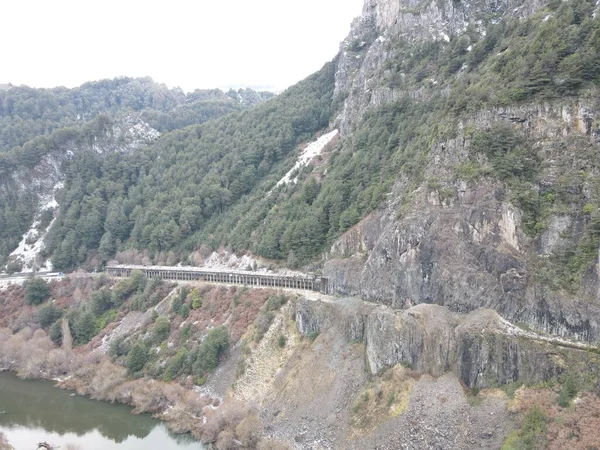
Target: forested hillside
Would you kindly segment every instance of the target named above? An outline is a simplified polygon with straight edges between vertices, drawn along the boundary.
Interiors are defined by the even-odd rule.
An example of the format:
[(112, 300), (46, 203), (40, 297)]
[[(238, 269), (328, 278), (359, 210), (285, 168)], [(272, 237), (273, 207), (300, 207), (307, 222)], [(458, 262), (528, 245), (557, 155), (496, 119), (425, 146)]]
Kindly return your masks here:
[(76, 274), (48, 284), (38, 278), (0, 291), (0, 342), (0, 364), (25, 376), (64, 377), (64, 386), (95, 398), (121, 401), (156, 414), (218, 448), (279, 448), (257, 444), (260, 433), (301, 447), (394, 449), (415, 441), (425, 448), (590, 449), (597, 441), (600, 399), (600, 3), (595, 0), (365, 0), (362, 14), (353, 24), (336, 57), (320, 70), (274, 98), (250, 91), (197, 91), (187, 95), (141, 79), (91, 83), (74, 90), (34, 90), (10, 87), (1, 92), (0, 139), (0, 266), (16, 272), (19, 254), (29, 254), (29, 271), (39, 268), (103, 270), (109, 261), (147, 265), (202, 265), (218, 270), (258, 270), (275, 279), (289, 267), (321, 278), (322, 292), (266, 291), (259, 285), (225, 286), (224, 280), (185, 280), (189, 268), (168, 270), (179, 273), (178, 285), (161, 282), (155, 269), (133, 270), (130, 277)]
[(86, 83), (77, 88), (36, 89), (25, 86), (12, 86), (0, 91), (0, 151), (5, 151), (23, 144), (39, 135), (47, 135), (57, 129), (84, 123), (103, 113), (113, 115), (129, 111), (140, 113), (146, 122), (161, 132), (196, 124), (232, 111), (238, 111), (271, 97), (271, 93), (259, 93), (249, 90), (231, 91), (226, 94), (219, 90), (199, 90), (186, 94), (180, 88), (170, 89), (165, 85), (156, 83), (150, 78), (119, 78)]
[[(329, 124), (333, 91), (333, 64), (329, 63), (319, 72), (272, 100), (242, 113), (228, 115), (216, 121), (165, 134), (151, 146), (130, 154), (107, 157), (90, 152), (82, 153), (72, 161), (64, 191), (59, 201), (62, 211), (49, 237), (48, 251), (52, 253), (55, 267), (70, 268), (83, 263), (98, 249), (105, 261), (122, 245), (155, 252), (175, 250), (180, 258), (201, 245), (219, 246), (230, 234), (238, 236), (239, 247), (249, 244), (249, 234), (261, 221), (269, 207), (277, 201), (274, 194), (264, 206), (255, 204), (257, 198), (267, 198), (266, 194), (284, 172), (283, 163), (298, 144), (309, 139)], [(252, 221), (244, 235), (233, 229), (244, 213), (249, 212), (245, 219)], [(218, 235), (214, 234), (218, 227), (225, 229)]]
[[(375, 68), (377, 87), (400, 88), (405, 94), (397, 100), (367, 110), (351, 122), (352, 130), (327, 155), (321, 164), (304, 169), (299, 183), (271, 189), (292, 163), (296, 147), (336, 121), (344, 122), (353, 101), (370, 102), (370, 92), (333, 90), (337, 60), (273, 100), (245, 112), (239, 112), (208, 123), (165, 134), (153, 144), (127, 154), (101, 155), (92, 151), (79, 152), (67, 166), (66, 184), (60, 195), (58, 218), (49, 235), (47, 251), (57, 268), (70, 269), (86, 262), (99, 251), (104, 262), (122, 248), (148, 249), (152, 253), (173, 251), (172, 262), (185, 262), (189, 253), (203, 245), (214, 249), (224, 244), (234, 251), (247, 250), (268, 258), (289, 260), (291, 266), (314, 260), (334, 239), (380, 205), (398, 180), (408, 176), (407, 194), (421, 184), (431, 144), (455, 138), (457, 122), (479, 110), (572, 96), (595, 87), (598, 83), (600, 34), (599, 20), (593, 17), (594, 3), (584, 0), (554, 3), (525, 18), (504, 15), (483, 30), (470, 27), (450, 38), (412, 42), (393, 37), (376, 43), (372, 32), (350, 36), (343, 51), (359, 60), (369, 57), (368, 46), (385, 45), (391, 55)], [(35, 96), (27, 89), (15, 88), (2, 92), (3, 120), (14, 125), (1, 128), (5, 147), (73, 122), (84, 108), (90, 114), (128, 109), (140, 112), (143, 119), (162, 132), (241, 108), (240, 104), (216, 92), (198, 92), (187, 95), (155, 85), (148, 87), (149, 80), (116, 80), (85, 85), (76, 91), (58, 90)], [(514, 202), (524, 210), (526, 232), (534, 234), (540, 228), (547, 195), (534, 188), (536, 154), (530, 143), (509, 137), (491, 157), (495, 173), (482, 172), (473, 164), (458, 168), (457, 176), (493, 176), (514, 187)], [(43, 140), (43, 145), (29, 143), (5, 155), (1, 166), (6, 170), (17, 153), (24, 162), (44, 145), (59, 147), (66, 130)]]
[[(488, 26), (483, 38), (472, 27), (452, 39), (412, 43), (396, 41), (387, 44), (393, 53), (380, 68), (378, 83), (420, 93), (372, 110), (354, 124), (354, 129), (315, 173), (303, 175), (298, 186), (278, 188), (270, 195), (266, 195), (293, 160), (288, 158), (295, 146), (329, 124), (349, 93), (341, 92), (333, 99), (333, 74), (336, 62), (288, 91), (279, 98), (250, 111), (163, 137), (144, 154), (145, 161), (137, 163), (128, 180), (119, 179), (119, 190), (125, 194), (92, 194), (86, 184), (101, 193), (103, 182), (115, 182), (113, 168), (107, 167), (85, 179), (80, 175), (67, 186), (71, 190), (53, 235), (52, 246), (58, 267), (71, 267), (86, 260), (83, 250), (78, 260), (72, 259), (82, 244), (90, 251), (100, 246), (105, 259), (121, 245), (154, 251), (175, 250), (177, 261), (185, 261), (187, 253), (202, 245), (230, 247), (234, 251), (250, 249), (256, 254), (275, 259), (289, 259), (291, 264), (306, 263), (319, 254), (336, 237), (381, 204), (400, 175), (410, 177), (413, 190), (421, 181), (431, 144), (453, 138), (458, 120), (480, 109), (569, 96), (597, 85), (598, 79), (600, 22), (591, 16), (595, 5), (584, 0), (576, 0), (560, 4), (549, 4), (546, 10), (524, 19), (507, 17)], [(526, 162), (536, 157), (530, 148), (508, 144), (506, 156), (496, 155), (497, 178), (519, 184), (516, 202), (523, 206), (531, 230), (540, 219), (543, 197), (526, 186), (534, 180)], [(80, 224), (93, 218), (97, 223), (89, 238), (76, 239)], [(345, 51), (364, 58), (366, 47), (350, 41)], [(91, 216), (82, 205), (84, 197), (87, 205), (97, 204)], [(81, 160), (84, 168), (95, 163)]]
[[(199, 90), (186, 94), (179, 89), (170, 89), (147, 78), (136, 79), (120, 78), (87, 83), (77, 88), (34, 89), (24, 86), (6, 86), (0, 92), (0, 261), (5, 261), (34, 219), (41, 198), (51, 196), (50, 187), (44, 185), (49, 178), (57, 182), (62, 180), (70, 170), (75, 170), (78, 163), (70, 161), (88, 158), (111, 159), (107, 153), (120, 149), (121, 154), (146, 145), (140, 141), (153, 140), (159, 133), (181, 128), (249, 108), (272, 97), (272, 93), (259, 93), (246, 88), (225, 93), (219, 90)], [(88, 169), (97, 170), (93, 163)]]

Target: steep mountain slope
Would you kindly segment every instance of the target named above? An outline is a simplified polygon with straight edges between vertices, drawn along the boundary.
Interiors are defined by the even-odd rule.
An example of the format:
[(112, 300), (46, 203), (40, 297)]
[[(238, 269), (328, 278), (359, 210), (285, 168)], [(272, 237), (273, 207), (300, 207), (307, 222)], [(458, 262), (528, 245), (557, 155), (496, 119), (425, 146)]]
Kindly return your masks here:
[[(87, 261), (98, 249), (105, 262), (116, 250), (133, 247), (141, 251), (147, 249), (154, 253), (177, 251), (174, 262), (187, 259), (185, 255), (202, 245), (217, 246), (227, 238), (239, 242), (237, 249), (249, 244), (249, 235), (260, 224), (265, 210), (277, 202), (276, 194), (266, 195), (285, 172), (290, 154), (299, 142), (310, 138), (329, 123), (333, 83), (333, 64), (327, 64), (321, 71), (275, 98), (242, 113), (229, 115), (214, 121), (165, 134), (152, 145), (116, 158), (81, 157), (73, 160), (68, 169), (72, 176), (67, 178), (61, 199), (58, 218), (49, 235), (49, 252), (53, 252), (53, 263), (60, 268), (72, 268)], [(252, 221), (242, 230), (236, 229), (237, 222), (247, 212), (245, 219)], [(84, 205), (94, 205), (94, 214)], [(264, 200), (259, 206), (255, 202), (256, 197)]]
[[(595, 267), (599, 244), (597, 228), (599, 200), (597, 188), (599, 139), (597, 89), (600, 40), (597, 6), (590, 2), (569, 2), (544, 5), (527, 2), (474, 5), (459, 2), (451, 5), (423, 4), (419, 12), (402, 9), (393, 14), (395, 2), (372, 2), (365, 5), (365, 14), (346, 43), (359, 42), (357, 51), (347, 51), (337, 81), (337, 95), (349, 94), (337, 123), (349, 134), (358, 117), (382, 116), (380, 111), (424, 109), (430, 113), (417, 119), (429, 121), (425, 128), (405, 130), (400, 122), (394, 138), (411, 133), (406, 149), (421, 141), (412, 163), (397, 166), (401, 175), (394, 183), (384, 207), (371, 215), (333, 244), (324, 269), (338, 292), (358, 295), (398, 307), (435, 302), (462, 313), (481, 307), (493, 307), (507, 319), (549, 332), (597, 342), (598, 338), (598, 275)], [(368, 37), (379, 37), (367, 44)]]
[(265, 92), (258, 93), (248, 89), (232, 90), (226, 94), (219, 90), (199, 90), (186, 94), (180, 88), (170, 89), (165, 85), (156, 83), (150, 78), (130, 78), (124, 77), (110, 80), (104, 80), (86, 83), (79, 87), (71, 89), (61, 87), (49, 89), (36, 89), (25, 86), (8, 86), (0, 91), (0, 152), (22, 145), (39, 135), (47, 135), (60, 128), (73, 126), (87, 122), (100, 114), (114, 115), (124, 111), (134, 111), (140, 113), (145, 121), (161, 132), (203, 122), (209, 118), (216, 117), (228, 112), (238, 111), (274, 96)]
[[(176, 286), (135, 273), (128, 279), (74, 277), (52, 284), (49, 294), (56, 300), (39, 306), (24, 300), (31, 285), (2, 291), (0, 337), (0, 364), (30, 376), (71, 375), (65, 385), (97, 398), (122, 401), (159, 415), (171, 424), (221, 448), (257, 448), (259, 432), (246, 432), (264, 426), (264, 436), (280, 438), (296, 448), (539, 448), (589, 448), (597, 441), (599, 397), (600, 281), (600, 122), (600, 5), (586, 0), (539, 2), (535, 0), (461, 1), (368, 0), (336, 58), (315, 74), (268, 102), (200, 124), (158, 135), (145, 123), (137, 122), (147, 138), (139, 145), (137, 135), (117, 132), (123, 122), (101, 116), (88, 126), (97, 131), (54, 135), (63, 150), (76, 141), (78, 152), (64, 161), (59, 176), (47, 176), (47, 191), (59, 183), (56, 216), (47, 232), (45, 251), (57, 268), (102, 268), (108, 259), (134, 257), (147, 263), (188, 264), (199, 253), (223, 248), (265, 258), (261, 263), (322, 271), (334, 296), (206, 284)], [(31, 365), (28, 350), (38, 342), (56, 353), (38, 352), (39, 365)], [(29, 172), (4, 164), (13, 186)], [(7, 210), (38, 201), (26, 191)], [(35, 168), (42, 156), (25, 145), (18, 155), (35, 155)], [(39, 214), (40, 222), (50, 224), (48, 215)]]
[[(161, 136), (153, 145), (106, 157), (90, 151), (81, 152), (67, 163), (57, 216), (48, 234), (47, 251), (56, 267), (65, 269), (88, 263), (99, 267), (119, 249), (149, 250), (151, 259), (170, 251), (172, 263), (187, 260), (189, 253), (203, 246), (247, 250), (271, 259), (287, 260), (290, 265), (321, 264), (336, 293), (357, 295), (399, 308), (422, 303), (436, 303), (464, 313), (483, 306), (494, 308), (507, 319), (546, 331), (589, 341), (598, 340), (598, 274), (595, 267), (600, 239), (600, 191), (598, 187), (598, 89), (600, 30), (597, 4), (584, 0), (561, 2), (435, 2), (405, 3), (385, 0), (366, 2), (362, 16), (356, 20), (338, 58), (279, 97), (250, 110)], [(134, 93), (123, 102), (130, 107), (145, 93), (148, 105), (163, 105), (143, 114), (169, 128), (159, 112), (179, 103), (177, 91), (162, 103), (132, 82), (117, 81), (100, 86), (110, 111), (129, 88)], [(340, 128), (340, 135), (312, 163), (286, 175), (297, 183), (277, 183), (295, 163), (294, 151), (323, 131)], [(44, 155), (37, 145), (27, 145), (15, 155)], [(3, 91), (12, 112), (27, 101), (11, 102), (13, 89)], [(51, 136), (49, 146), (60, 147), (65, 133)], [(190, 94), (190, 103), (214, 94)], [(92, 102), (91, 112), (101, 111), (101, 104)], [(48, 176), (49, 190), (59, 182)], [(11, 170), (9, 154), (2, 170)], [(22, 106), (31, 117), (36, 108)], [(17, 192), (25, 206), (30, 198)]]
[[(358, 295), (399, 308), (426, 302), (442, 304), (462, 313), (482, 306), (493, 307), (510, 320), (550, 332), (592, 341), (598, 340), (598, 277), (594, 268), (600, 239), (598, 228), (600, 196), (597, 186), (599, 131), (596, 117), (600, 35), (598, 6), (586, 0), (562, 2), (408, 2), (366, 1), (362, 17), (356, 20), (338, 58), (279, 97), (251, 110), (163, 136), (153, 145), (117, 159), (84, 158), (73, 161), (59, 203), (59, 214), (48, 236), (48, 250), (57, 268), (65, 269), (86, 263), (101, 264), (121, 249), (148, 251), (150, 259), (185, 263), (193, 250), (223, 246), (298, 265), (322, 266), (337, 293)], [(323, 132), (338, 129), (341, 134), (309, 165), (300, 167), (291, 184), (277, 183), (294, 164), (303, 144)]]
[[(37, 235), (45, 230), (52, 218), (52, 212), (44, 205), (52, 203), (59, 185), (69, 179), (71, 160), (81, 158), (80, 153), (95, 154), (98, 163), (113, 152), (129, 153), (136, 149), (140, 151), (163, 132), (199, 123), (236, 111), (241, 111), (272, 97), (271, 93), (259, 93), (248, 89), (232, 90), (226, 94), (219, 90), (197, 90), (186, 95), (179, 89), (171, 89), (155, 83), (149, 78), (137, 79), (122, 78), (83, 84), (80, 88), (37, 89), (8, 86), (0, 92), (0, 258), (3, 263), (12, 251), (17, 251), (10, 258), (14, 271), (24, 264), (31, 270), (34, 257), (44, 245)], [(45, 210), (46, 219), (39, 220)]]

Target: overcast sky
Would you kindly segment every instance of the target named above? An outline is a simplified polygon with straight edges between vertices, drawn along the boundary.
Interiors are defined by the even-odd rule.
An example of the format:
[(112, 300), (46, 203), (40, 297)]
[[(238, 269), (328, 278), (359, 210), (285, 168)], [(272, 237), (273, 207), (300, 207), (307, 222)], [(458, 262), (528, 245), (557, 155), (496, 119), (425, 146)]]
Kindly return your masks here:
[(261, 87), (280, 91), (317, 70), (337, 53), (340, 43), (348, 34), (352, 19), (360, 14), (363, 0), (305, 0), (301, 1), (277, 0), (102, 0), (96, 1), (70, 0), (6, 0), (2, 6), (0, 83), (26, 84), (33, 87), (76, 86), (88, 81), (119, 76), (148, 76), (171, 87), (179, 86), (188, 91), (198, 88)]

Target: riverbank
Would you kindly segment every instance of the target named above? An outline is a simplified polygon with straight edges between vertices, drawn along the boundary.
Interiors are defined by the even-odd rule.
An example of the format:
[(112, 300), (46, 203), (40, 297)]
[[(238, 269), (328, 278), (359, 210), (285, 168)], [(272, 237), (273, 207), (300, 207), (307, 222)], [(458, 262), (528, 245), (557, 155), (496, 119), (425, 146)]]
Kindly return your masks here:
[[(398, 448), (402, 442), (425, 442), (429, 448), (500, 448), (507, 436), (514, 434), (536, 405), (542, 405), (545, 422), (555, 435), (547, 436), (548, 442), (563, 443), (564, 432), (573, 429), (583, 430), (579, 441), (588, 442), (596, 431), (585, 424), (585, 411), (596, 411), (600, 401), (593, 392), (595, 376), (590, 370), (577, 370), (576, 387), (561, 398), (569, 374), (562, 366), (593, 368), (596, 354), (585, 349), (558, 346), (506, 325), (501, 319), (481, 311), (465, 318), (446, 312), (447, 320), (431, 321), (430, 310), (440, 306), (421, 305), (402, 312), (352, 299), (307, 299), (285, 292), (195, 283), (173, 285), (134, 276), (124, 280), (96, 279), (63, 280), (50, 286), (53, 301), (34, 307), (25, 305), (23, 288), (14, 289), (0, 301), (0, 317), (19, 332), (0, 328), (0, 366), (17, 373), (21, 378), (55, 380), (58, 386), (90, 398), (131, 406), (134, 414), (147, 413), (165, 422), (174, 432), (185, 433), (220, 450), (307, 448), (338, 449)], [(509, 372), (494, 365), (479, 363), (475, 356), (494, 361), (495, 350), (525, 348), (534, 367), (555, 367), (542, 386), (523, 371), (521, 383), (495, 382), (493, 375)], [(44, 308), (61, 308), (59, 340), (41, 327)], [(470, 360), (454, 358), (450, 342), (460, 351), (463, 336), (478, 338), (470, 344)], [(496, 370), (468, 385), (470, 368), (480, 366)], [(500, 359), (522, 371), (522, 359)], [(83, 341), (82, 327), (91, 327), (95, 334)], [(570, 418), (556, 430), (553, 419)], [(476, 343), (488, 349), (484, 352), (473, 351)], [(549, 348), (557, 356), (545, 361)]]
[[(165, 375), (164, 369), (172, 366), (182, 351), (204, 340), (210, 330), (226, 323), (229, 346), (235, 346), (257, 317), (262, 307), (276, 292), (269, 290), (244, 290), (233, 287), (199, 286), (198, 290), (142, 280), (140, 285), (131, 290), (130, 280), (115, 281), (100, 277), (67, 278), (50, 284), (50, 295), (53, 300), (38, 307), (25, 304), (26, 288), (17, 285), (1, 293), (0, 310), (3, 324), (21, 330), (15, 333), (9, 328), (0, 328), (0, 368), (13, 372), (21, 378), (53, 381), (57, 387), (94, 399), (131, 406), (134, 414), (146, 413), (166, 423), (173, 432), (191, 434), (198, 442), (222, 444), (219, 448), (254, 448), (262, 441), (271, 448), (275, 444), (263, 438), (262, 425), (257, 409), (249, 407), (246, 403), (228, 397), (226, 390), (218, 395), (197, 386), (204, 380), (195, 379), (191, 374)], [(77, 318), (93, 310), (95, 298), (108, 291), (112, 297), (124, 295), (115, 313), (105, 314), (98, 318), (105, 321), (88, 343), (76, 346), (81, 324)], [(44, 308), (62, 311), (68, 322), (57, 321), (60, 330), (59, 347), (50, 332), (40, 328)], [(128, 367), (128, 352), (140, 341), (145, 347), (147, 368), (134, 374)], [(178, 308), (184, 304), (188, 311), (185, 318), (170, 307), (175, 298), (181, 298)], [(166, 334), (158, 340), (156, 335), (159, 324), (167, 323)], [(202, 307), (192, 303), (192, 297), (201, 302)], [(225, 445), (227, 441), (235, 441), (235, 445)], [(137, 311), (140, 307), (148, 309), (143, 312)]]
[(189, 435), (177, 435), (169, 431), (165, 424), (145, 414), (132, 415), (128, 406), (96, 401), (58, 389), (51, 383), (43, 381), (22, 380), (9, 373), (1, 373), (0, 378), (0, 431), (15, 449), (31, 449), (39, 442), (46, 442), (54, 447), (64, 449), (74, 449), (133, 450), (141, 447), (151, 450), (167, 448), (175, 450), (202, 450), (204, 447)]
[(223, 431), (229, 430), (233, 436), (244, 438), (242, 445), (248, 448), (259, 443), (262, 426), (256, 410), (250, 409), (241, 402), (231, 399), (219, 400), (199, 392), (192, 383), (187, 387), (175, 382), (166, 382), (149, 379), (132, 379), (128, 377), (126, 369), (111, 362), (109, 357), (98, 352), (76, 353), (55, 347), (43, 330), (32, 330), (27, 328), (15, 334), (5, 329), (0, 329), (0, 367), (5, 371), (10, 371), (23, 380), (42, 380), (54, 382), (56, 387), (74, 392), (90, 399), (131, 406), (133, 414), (147, 414), (164, 422), (173, 432), (192, 435), (198, 442), (208, 443), (215, 442)]

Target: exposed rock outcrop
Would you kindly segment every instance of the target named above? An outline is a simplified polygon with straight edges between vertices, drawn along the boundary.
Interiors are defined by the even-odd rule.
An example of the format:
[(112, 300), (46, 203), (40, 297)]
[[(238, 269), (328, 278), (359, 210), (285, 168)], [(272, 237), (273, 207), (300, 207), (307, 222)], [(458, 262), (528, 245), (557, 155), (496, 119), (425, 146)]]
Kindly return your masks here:
[(365, 0), (362, 15), (353, 22), (350, 34), (341, 44), (341, 53), (336, 74), (336, 85), (335, 96), (345, 99), (343, 108), (336, 121), (343, 135), (348, 134), (367, 110), (407, 97), (415, 99), (423, 98), (425, 94), (422, 89), (410, 89), (403, 83), (390, 83), (389, 72), (386, 63), (393, 56), (398, 42), (441, 41), (449, 42), (453, 38), (462, 34), (468, 29), (484, 37), (488, 23), (496, 23), (506, 17), (524, 18), (533, 14), (548, 2), (543, 0), (503, 0), (499, 1), (479, 0), (471, 1), (387, 0)]
[(297, 301), (296, 322), (298, 330), (303, 334), (307, 335), (335, 327), (349, 340), (364, 340), (366, 347), (366, 354), (371, 372), (375, 374), (398, 364), (405, 364), (418, 371), (436, 376), (452, 371), (469, 387), (495, 387), (513, 382), (538, 383), (564, 372), (569, 367), (585, 367), (589, 370), (599, 370), (600, 364), (596, 347), (538, 334), (518, 328), (501, 318), (494, 310), (480, 309), (465, 315), (457, 314), (437, 305), (418, 305), (403, 311), (365, 303), (355, 299), (343, 299), (326, 303), (301, 299)]
[[(593, 342), (600, 340), (600, 279), (598, 270), (588, 270), (573, 289), (558, 288), (540, 279), (541, 267), (557, 255), (573, 254), (590, 220), (581, 214), (581, 205), (595, 202), (591, 179), (599, 175), (595, 165), (581, 154), (597, 154), (600, 143), (599, 113), (600, 105), (595, 94), (505, 107), (490, 107), (464, 117), (451, 125), (456, 135), (441, 142), (433, 142), (428, 150), (424, 182), (414, 187), (411, 175), (401, 175), (383, 207), (365, 218), (334, 242), (326, 258), (324, 270), (334, 294), (359, 297), (396, 308), (407, 308), (422, 303), (442, 305), (457, 313), (467, 313), (483, 307), (493, 309), (512, 323), (522, 322), (543, 332)], [(336, 73), (335, 97), (344, 104), (335, 121), (343, 137), (349, 136), (367, 111), (407, 98), (420, 102), (435, 94), (442, 100), (448, 95), (449, 86), (436, 88), (436, 80), (430, 80), (432, 86), (429, 90), (404, 80), (404, 74), (392, 72), (397, 49), (408, 42), (413, 46), (426, 41), (448, 41), (459, 35), (473, 43), (485, 35), (487, 25), (503, 18), (526, 18), (541, 10), (547, 2), (535, 0), (515, 0), (462, 2), (403, 0), (365, 0), (362, 16), (354, 21), (351, 32), (343, 43)], [(539, 180), (528, 180), (536, 192), (568, 190), (571, 203), (543, 218), (538, 235), (526, 234), (524, 213), (511, 199), (511, 192), (507, 185), (490, 177), (467, 181), (461, 178), (456, 168), (476, 161), (483, 166), (490, 165), (485, 157), (471, 155), (471, 138), (474, 130), (488, 130), (497, 123), (512, 127), (534, 146), (541, 162)], [(595, 174), (580, 182), (583, 173)], [(469, 28), (469, 37), (463, 34)]]
[[(461, 124), (456, 138), (431, 146), (425, 178), (440, 184), (435, 189), (423, 183), (409, 198), (406, 194), (409, 180), (399, 180), (385, 207), (371, 214), (337, 240), (332, 246), (324, 270), (335, 294), (357, 296), (400, 309), (425, 302), (443, 305), (456, 312), (465, 313), (482, 307), (493, 308), (511, 322), (522, 322), (545, 332), (595, 342), (600, 336), (600, 302), (597, 294), (598, 274), (592, 270), (583, 281), (582, 292), (576, 295), (550, 288), (539, 280), (536, 260), (576, 247), (585, 225), (585, 218), (573, 211), (559, 213), (548, 218), (543, 231), (536, 237), (525, 235), (522, 211), (510, 202), (506, 186), (500, 182), (484, 178), (470, 183), (460, 180), (454, 168), (469, 162), (470, 140), (464, 129), (486, 129), (497, 123), (512, 124), (528, 139), (535, 141), (543, 163), (539, 189), (561, 189), (561, 177), (574, 166), (593, 172), (594, 168), (565, 147), (570, 140), (594, 149), (593, 127), (586, 118), (596, 117), (600, 107), (596, 101), (580, 100), (488, 110)], [(589, 195), (585, 186), (571, 186), (584, 204)]]

